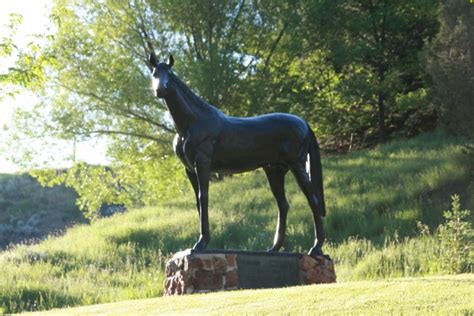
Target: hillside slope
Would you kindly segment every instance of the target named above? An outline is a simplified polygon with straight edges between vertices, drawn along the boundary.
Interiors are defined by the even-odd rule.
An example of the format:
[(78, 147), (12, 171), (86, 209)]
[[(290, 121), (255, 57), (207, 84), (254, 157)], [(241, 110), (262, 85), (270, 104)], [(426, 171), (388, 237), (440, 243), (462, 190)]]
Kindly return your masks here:
[[(325, 220), (328, 242), (324, 250), (334, 259), (339, 281), (436, 274), (444, 274), (440, 259), (442, 252), (436, 237), (424, 230), (421, 236), (416, 225), (418, 221), (429, 225), (431, 233), (443, 221), (442, 212), (448, 208), (451, 194), (459, 193), (465, 205), (472, 209), (474, 188), (459, 140), (446, 138), (440, 134), (427, 134), (411, 140), (395, 142), (367, 151), (323, 159), (324, 174), (328, 214)], [(158, 296), (162, 294), (163, 270), (166, 259), (172, 253), (192, 246), (198, 236), (198, 215), (195, 209), (194, 196), (190, 190), (179, 199), (167, 202), (160, 206), (134, 210), (86, 225), (76, 226), (60, 237), (53, 237), (35, 246), (22, 246), (0, 253), (0, 306), (7, 312), (44, 309)], [(254, 250), (266, 249), (272, 242), (276, 221), (276, 206), (262, 171), (235, 176), (220, 183), (212, 183), (210, 191), (211, 248), (234, 248)], [(285, 250), (303, 252), (310, 248), (313, 238), (312, 217), (304, 196), (294, 182), (292, 175), (287, 175), (287, 192), (290, 208)]]
[(425, 278), (408, 278), (385, 281), (365, 281), (323, 285), (303, 286), (280, 289), (236, 291), (178, 297), (167, 297), (139, 300), (126, 301), (114, 303), (48, 311), (44, 313), (35, 313), (34, 315), (144, 315), (159, 314), (198, 314), (202, 315), (221, 314), (243, 314), (247, 313), (256, 314), (328, 315), (339, 314), (387, 315), (392, 314), (417, 315), (455, 315), (459, 314), (468, 315), (474, 313), (474, 274), (464, 275), (435, 277)]
[(60, 185), (50, 188), (42, 187), (32, 176), (25, 174), (0, 174), (0, 250), (12, 244), (33, 242), (45, 237), (49, 234), (64, 230), (67, 227), (77, 223), (87, 222), (75, 203), (77, 196), (73, 190)]

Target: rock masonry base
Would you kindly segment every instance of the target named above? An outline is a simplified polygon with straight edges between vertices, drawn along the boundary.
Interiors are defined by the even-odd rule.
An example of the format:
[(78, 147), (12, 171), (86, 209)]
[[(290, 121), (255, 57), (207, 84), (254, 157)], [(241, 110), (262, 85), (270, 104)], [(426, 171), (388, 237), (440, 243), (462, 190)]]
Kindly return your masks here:
[(235, 250), (209, 250), (198, 252), (190, 249), (176, 253), (167, 263), (164, 295), (179, 295), (241, 289), (270, 288), (310, 284), (327, 283), (336, 283), (336, 276), (332, 260), (325, 256), (312, 257), (305, 254), (293, 253), (280, 253), (254, 252)]

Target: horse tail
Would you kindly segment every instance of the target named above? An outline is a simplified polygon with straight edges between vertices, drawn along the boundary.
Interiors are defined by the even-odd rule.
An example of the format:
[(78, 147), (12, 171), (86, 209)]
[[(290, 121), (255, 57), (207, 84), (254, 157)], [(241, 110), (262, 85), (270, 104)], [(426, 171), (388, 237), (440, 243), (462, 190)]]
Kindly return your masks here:
[(321, 160), (320, 150), (319, 145), (313, 131), (309, 125), (308, 125), (310, 136), (309, 160), (310, 166), (310, 177), (313, 188), (319, 203), (318, 202), (318, 206), (319, 212), (321, 216), (325, 216), (326, 214), (324, 195), (323, 184), (323, 180)]

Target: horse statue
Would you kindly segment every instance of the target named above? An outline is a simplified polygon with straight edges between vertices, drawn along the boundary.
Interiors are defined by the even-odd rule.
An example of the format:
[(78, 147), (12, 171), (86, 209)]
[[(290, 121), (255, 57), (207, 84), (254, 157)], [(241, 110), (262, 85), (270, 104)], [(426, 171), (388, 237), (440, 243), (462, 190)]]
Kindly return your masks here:
[[(276, 231), (272, 247), (267, 251), (277, 251), (282, 247), (285, 235), (287, 214), (289, 207), (285, 194), (284, 183), (286, 173), (291, 170), (305, 195), (313, 213), (315, 233), (315, 242), (308, 255), (317, 256), (323, 255), (322, 248), (324, 237), (322, 217), (326, 215), (322, 179), (322, 170), (319, 146), (312, 130), (304, 120), (296, 116), (282, 113), (274, 113), (248, 118), (232, 117), (226, 115), (215, 107), (207, 103), (198, 96), (171, 71), (174, 61), (172, 54), (167, 62), (159, 62), (153, 52), (149, 57), (149, 62), (153, 69), (153, 90), (157, 97), (164, 99), (177, 131), (173, 144), (175, 152), (185, 167), (186, 173), (194, 189), (200, 221), (200, 237), (192, 249), (199, 251), (204, 250), (210, 242), (210, 236), (208, 210), (208, 192), (211, 173), (239, 173), (264, 168), (270, 187), (278, 206), (279, 213)], [(306, 170), (307, 158), (311, 167)]]

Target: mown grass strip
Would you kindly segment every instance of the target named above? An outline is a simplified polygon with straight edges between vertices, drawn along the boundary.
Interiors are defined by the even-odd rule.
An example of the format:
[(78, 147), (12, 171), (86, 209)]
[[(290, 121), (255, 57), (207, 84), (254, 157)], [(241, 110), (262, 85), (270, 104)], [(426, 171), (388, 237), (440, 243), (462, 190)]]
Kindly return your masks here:
[(425, 278), (406, 278), (381, 281), (362, 281), (323, 285), (303, 286), (280, 289), (236, 291), (177, 297), (164, 297), (149, 299), (134, 300), (65, 309), (59, 309), (38, 313), (24, 314), (28, 315), (133, 315), (156, 314), (273, 314), (358, 314), (371, 315), (402, 314), (411, 315), (418, 314), (431, 315), (435, 314), (454, 315), (459, 314), (470, 315), (474, 314), (474, 273), (452, 276), (441, 276)]

